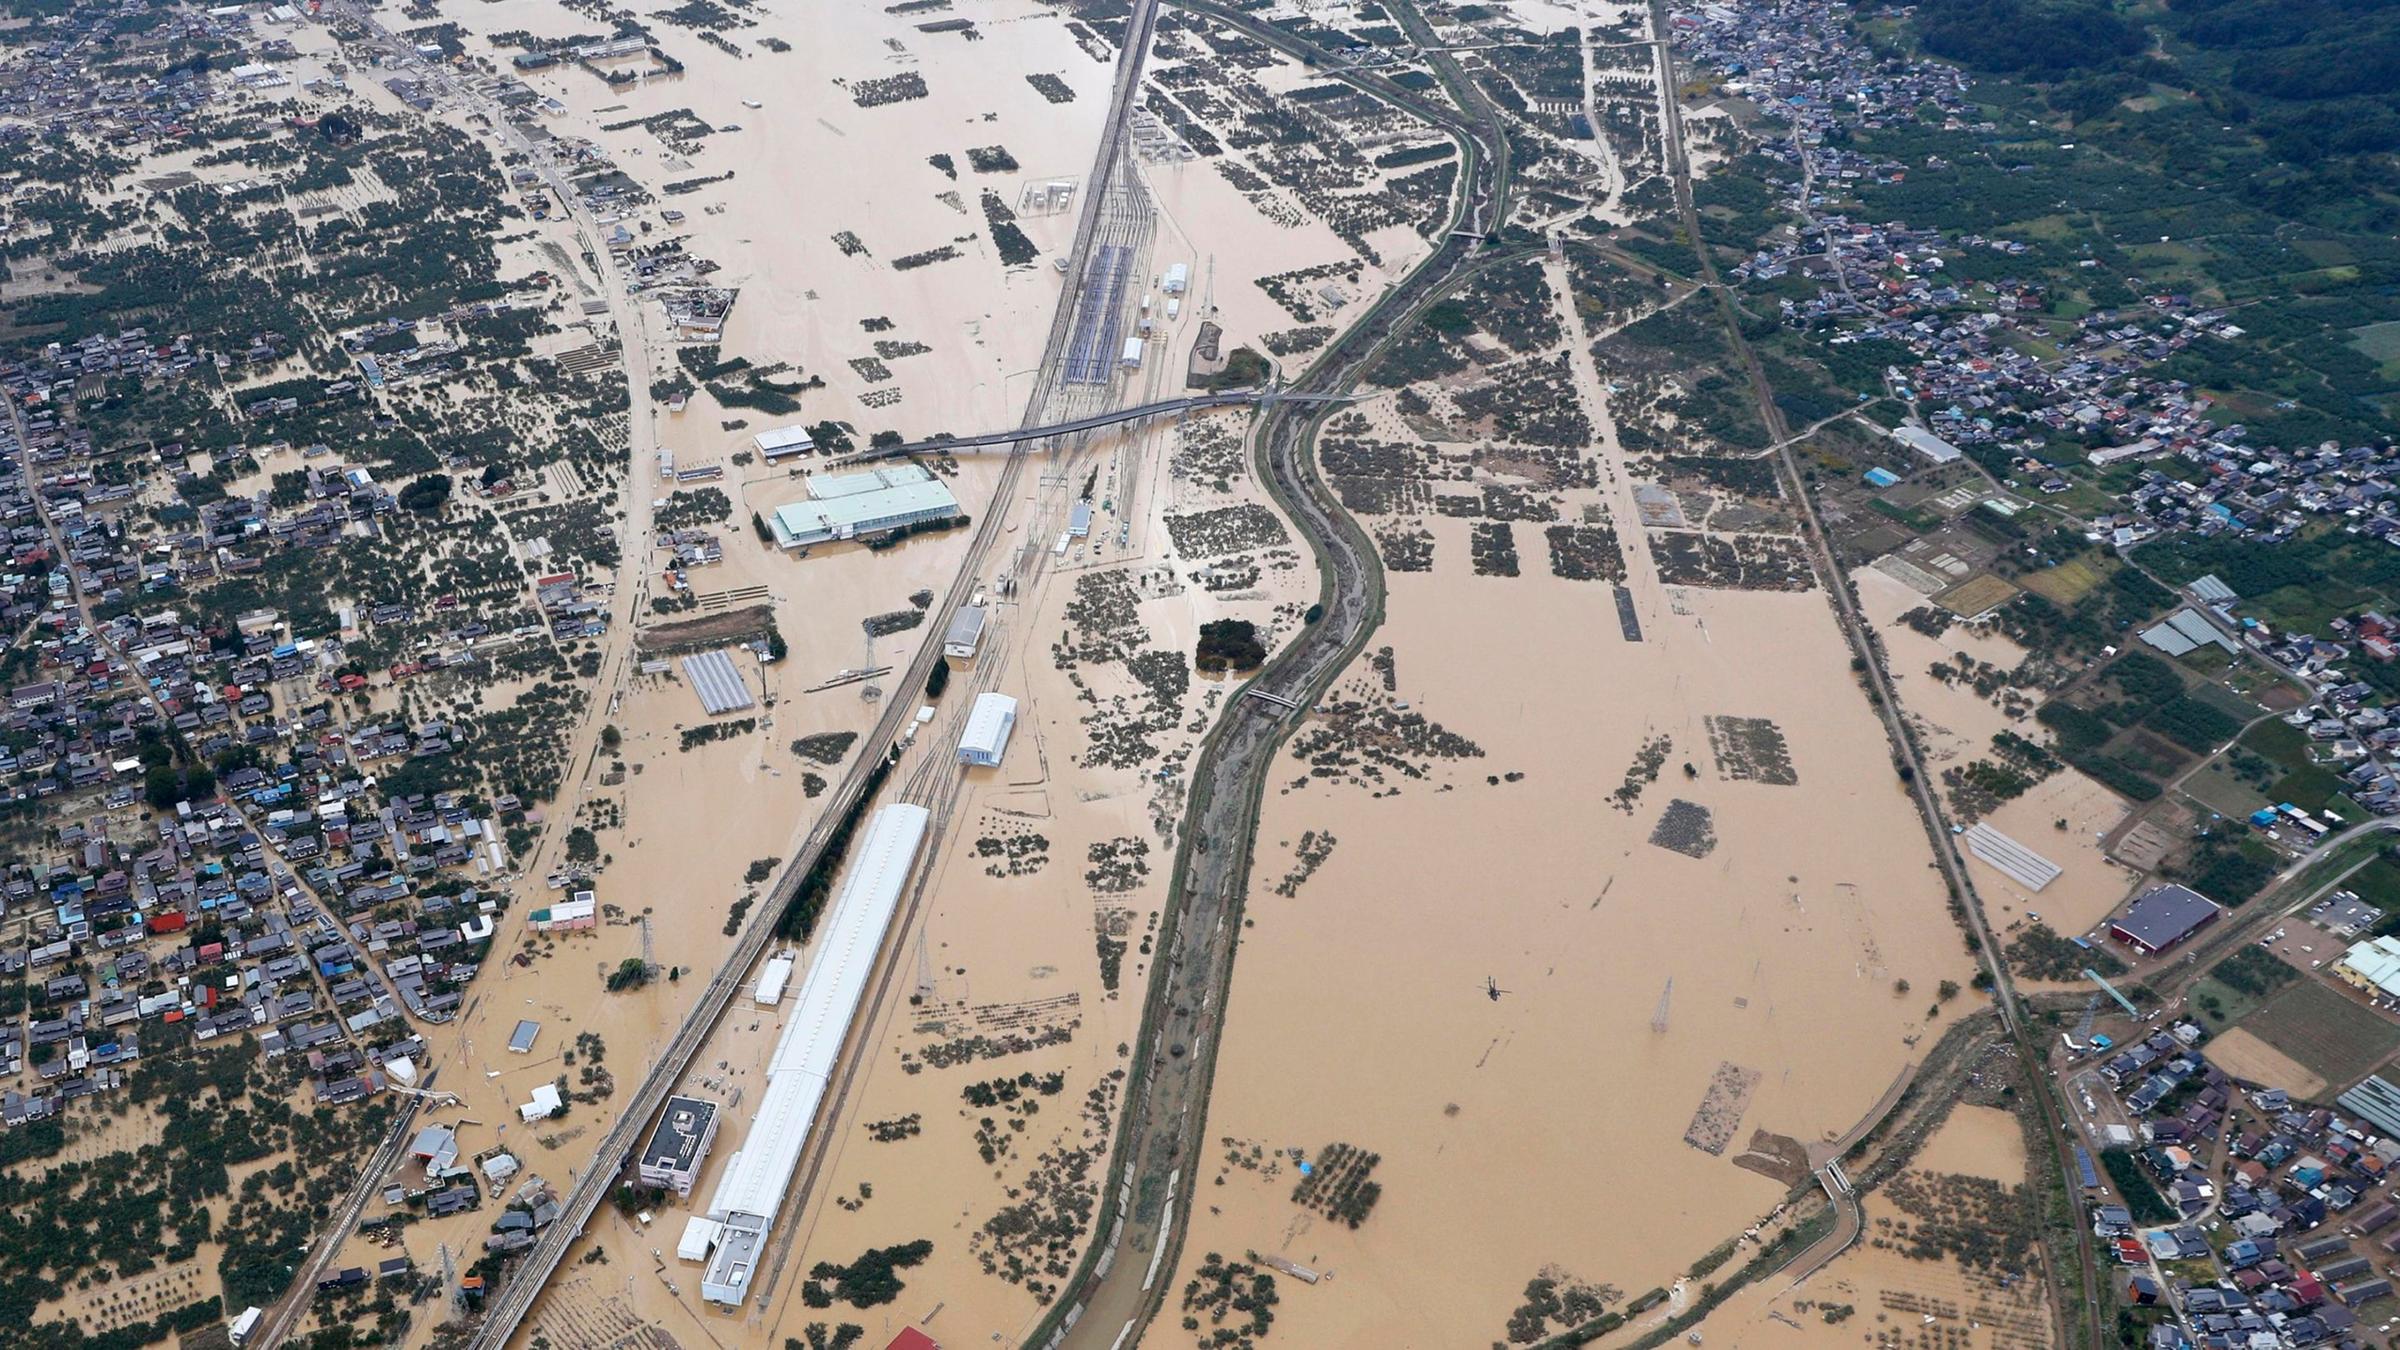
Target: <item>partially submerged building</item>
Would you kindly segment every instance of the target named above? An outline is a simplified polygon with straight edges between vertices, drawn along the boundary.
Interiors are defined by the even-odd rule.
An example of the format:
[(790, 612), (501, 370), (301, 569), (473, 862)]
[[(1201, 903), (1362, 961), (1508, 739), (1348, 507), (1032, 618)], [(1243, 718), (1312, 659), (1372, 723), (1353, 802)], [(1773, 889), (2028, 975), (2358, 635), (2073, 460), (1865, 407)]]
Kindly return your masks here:
[(978, 654), (986, 626), (988, 611), (982, 605), (967, 605), (959, 608), (952, 616), (943, 638), (943, 656), (952, 659), (970, 661)]
[(958, 746), (958, 760), (962, 765), (995, 767), (1001, 762), (1016, 719), (1018, 704), (1014, 698), (995, 692), (985, 692), (977, 696)]
[(814, 450), (813, 437), (804, 429), (796, 425), (765, 430), (754, 435), (754, 443), (767, 464), (789, 457), (809, 453)]
[(923, 467), (912, 463), (896, 463), (851, 473), (817, 475), (809, 481), (810, 498), (778, 508), (769, 519), (777, 545), (791, 550), (828, 542), (871, 539), (913, 527), (956, 520), (964, 513), (949, 488)]
[(636, 1171), (643, 1186), (674, 1190), (679, 1197), (690, 1194), (718, 1129), (718, 1104), (696, 1097), (676, 1095), (669, 1097), (659, 1121), (642, 1148)]
[(682, 662), (683, 673), (710, 717), (746, 710), (754, 706), (754, 699), (740, 673), (725, 650), (714, 650), (685, 657)]

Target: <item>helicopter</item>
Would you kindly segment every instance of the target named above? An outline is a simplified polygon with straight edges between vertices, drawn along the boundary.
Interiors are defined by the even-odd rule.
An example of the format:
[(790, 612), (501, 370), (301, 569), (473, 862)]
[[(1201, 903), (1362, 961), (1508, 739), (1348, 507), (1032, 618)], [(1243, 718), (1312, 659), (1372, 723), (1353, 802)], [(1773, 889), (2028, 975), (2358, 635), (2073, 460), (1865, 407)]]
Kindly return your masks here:
[(1487, 976), (1485, 991), (1488, 998), (1492, 1001), (1497, 1002), (1505, 995), (1513, 992), (1497, 986), (1495, 978)]

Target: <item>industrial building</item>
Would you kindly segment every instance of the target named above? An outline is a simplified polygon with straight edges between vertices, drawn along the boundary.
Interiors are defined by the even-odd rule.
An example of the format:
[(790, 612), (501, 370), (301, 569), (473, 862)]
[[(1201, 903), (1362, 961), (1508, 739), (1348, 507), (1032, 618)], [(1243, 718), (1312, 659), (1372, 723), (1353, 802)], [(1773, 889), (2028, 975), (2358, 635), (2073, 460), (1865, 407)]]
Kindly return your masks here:
[(2169, 884), (2155, 887), (2137, 898), (2124, 914), (2110, 924), (2109, 931), (2119, 941), (2141, 953), (2153, 955), (2166, 950), (2218, 918), (2224, 912), (2217, 904), (2185, 886)]
[(807, 431), (797, 426), (788, 426), (760, 432), (754, 436), (754, 443), (766, 462), (773, 463), (783, 458), (809, 453), (814, 450), (813, 439)]
[(913, 804), (893, 804), (879, 809), (870, 820), (822, 929), (822, 944), (807, 970), (793, 1009), (767, 1066), (767, 1085), (742, 1146), (727, 1163), (704, 1217), (694, 1218), (677, 1250), (714, 1246), (701, 1286), (703, 1298), (733, 1308), (748, 1299), (756, 1267), (827, 1089), (830, 1076), (927, 831), (931, 812)]
[(1936, 464), (1950, 463), (1962, 458), (1963, 452), (1952, 443), (1922, 427), (1911, 424), (1904, 424), (1890, 432), (1891, 437)]
[(787, 550), (821, 543), (870, 538), (912, 526), (958, 519), (963, 513), (951, 490), (923, 467), (912, 463), (895, 463), (853, 473), (817, 475), (810, 480), (810, 498), (778, 508), (768, 520), (777, 544)]
[(2336, 1098), (2338, 1105), (2363, 1117), (2378, 1128), (2386, 1136), (2400, 1136), (2400, 1088), (2382, 1076), (2371, 1076)]
[(596, 927), (596, 900), (589, 892), (582, 892), (569, 901), (537, 909), (528, 916), (528, 927), (535, 932), (579, 931)]
[(718, 1129), (718, 1107), (713, 1101), (677, 1094), (669, 1097), (658, 1123), (641, 1149), (636, 1173), (642, 1186), (674, 1190), (679, 1197), (689, 1195)]
[(771, 1007), (779, 1004), (787, 987), (796, 959), (791, 950), (777, 952), (765, 965), (753, 990), (754, 1004), (764, 1007)]
[(973, 660), (978, 653), (987, 621), (987, 609), (979, 606), (963, 606), (953, 614), (943, 640), (943, 656), (959, 660)]
[(2236, 644), (2208, 620), (2189, 607), (2178, 610), (2162, 622), (2139, 633), (2142, 641), (2170, 656), (2180, 657), (2205, 645), (2216, 645), (2228, 652), (2239, 652)]
[(720, 650), (696, 654), (683, 658), (682, 669), (686, 679), (702, 702), (705, 712), (711, 716), (745, 710), (754, 706), (753, 697), (727, 652)]
[(2331, 973), (2348, 985), (2369, 993), (2390, 997), (2400, 997), (2400, 938), (2385, 936), (2353, 944), (2331, 968)]
[(958, 760), (963, 765), (995, 767), (1001, 762), (1016, 719), (1018, 704), (1014, 698), (993, 691), (977, 695), (958, 746)]

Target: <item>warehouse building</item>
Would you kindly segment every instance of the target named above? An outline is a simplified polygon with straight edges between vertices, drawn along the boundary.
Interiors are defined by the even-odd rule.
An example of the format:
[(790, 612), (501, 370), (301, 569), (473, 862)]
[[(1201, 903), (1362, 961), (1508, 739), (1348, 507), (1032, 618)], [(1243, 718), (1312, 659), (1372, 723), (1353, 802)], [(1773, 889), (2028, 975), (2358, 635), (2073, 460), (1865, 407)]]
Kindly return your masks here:
[(1890, 432), (1891, 437), (1936, 464), (1946, 464), (1961, 459), (1963, 452), (1952, 443), (1924, 428), (1913, 424), (1904, 424)]
[(754, 706), (753, 697), (727, 652), (720, 649), (683, 658), (682, 667), (686, 679), (702, 702), (705, 712), (711, 716), (745, 710)]
[(2167, 950), (2219, 917), (2223, 911), (2214, 902), (2186, 887), (2170, 884), (2156, 887), (2137, 898), (2121, 917), (2111, 922), (2109, 932), (2119, 941), (2141, 953), (2153, 955)]
[(2341, 959), (2332, 966), (2331, 973), (2354, 988), (2388, 997), (2400, 997), (2400, 938), (2384, 936), (2352, 944)]
[(642, 1186), (674, 1190), (679, 1197), (689, 1195), (718, 1129), (718, 1109), (715, 1103), (695, 1097), (674, 1094), (667, 1102), (657, 1125), (641, 1150), (637, 1171)]
[(778, 508), (770, 518), (771, 531), (780, 547), (790, 550), (827, 542), (869, 539), (909, 527), (955, 520), (964, 514), (949, 488), (918, 464), (898, 463), (848, 474), (821, 474), (810, 479), (810, 499)]
[(754, 443), (766, 462), (773, 463), (784, 458), (809, 453), (814, 450), (813, 439), (807, 431), (797, 426), (788, 426), (760, 432), (754, 436)]
[(879, 809), (870, 820), (823, 927), (822, 944), (804, 976), (794, 1007), (767, 1066), (767, 1085), (741, 1148), (728, 1161), (706, 1212), (694, 1218), (677, 1250), (713, 1245), (714, 1251), (700, 1285), (703, 1298), (733, 1308), (748, 1299), (757, 1265), (828, 1086), (828, 1082), (928, 829), (930, 812), (913, 804), (893, 804)]
[(777, 952), (765, 965), (753, 990), (753, 1003), (763, 1007), (773, 1007), (781, 1001), (795, 965), (795, 955), (790, 950)]
[(995, 767), (1001, 762), (1016, 719), (1018, 704), (1014, 698), (994, 692), (984, 692), (976, 698), (958, 746), (958, 760), (963, 765)]
[(987, 610), (981, 606), (962, 606), (951, 618), (943, 640), (943, 653), (946, 658), (971, 661), (978, 653), (987, 621)]

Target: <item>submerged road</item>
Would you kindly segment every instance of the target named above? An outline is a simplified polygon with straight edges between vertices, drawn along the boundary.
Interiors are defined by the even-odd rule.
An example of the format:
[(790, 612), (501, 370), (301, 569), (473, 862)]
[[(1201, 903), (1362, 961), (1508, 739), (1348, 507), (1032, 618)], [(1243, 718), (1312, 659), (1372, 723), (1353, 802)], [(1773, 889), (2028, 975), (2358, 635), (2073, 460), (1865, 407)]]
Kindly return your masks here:
[[(1425, 103), (1365, 71), (1335, 73), (1452, 132), (1466, 162), (1453, 219), (1434, 251), (1289, 385), (1293, 395), (1268, 406), (1255, 431), (1254, 458), (1263, 481), (1315, 554), (1321, 576), (1320, 613), (1247, 687), (1231, 702), (1194, 760), (1193, 780), (1110, 1172), (1103, 1185), (1093, 1244), (1063, 1297), (1027, 1340), (1030, 1346), (1121, 1350), (1136, 1343), (1168, 1292), (1190, 1206), (1177, 1192), (1190, 1162), (1202, 1156), (1208, 1094), (1239, 933), (1265, 779), (1282, 745), (1327, 686), (1352, 662), (1382, 619), (1383, 578), (1373, 545), (1318, 478), (1313, 459), (1314, 435), (1330, 408), (1301, 401), (1344, 394), (1390, 343), (1469, 270), (1484, 242), (1461, 222), (1502, 219), (1508, 173), (1505, 142), (1476, 91), (1445, 55), (1435, 69), (1465, 113)], [(1180, 0), (1182, 5), (1330, 69), (1336, 64), (1290, 35), (1211, 4)], [(1424, 23), (1404, 0), (1388, 6), (1412, 29)]]

